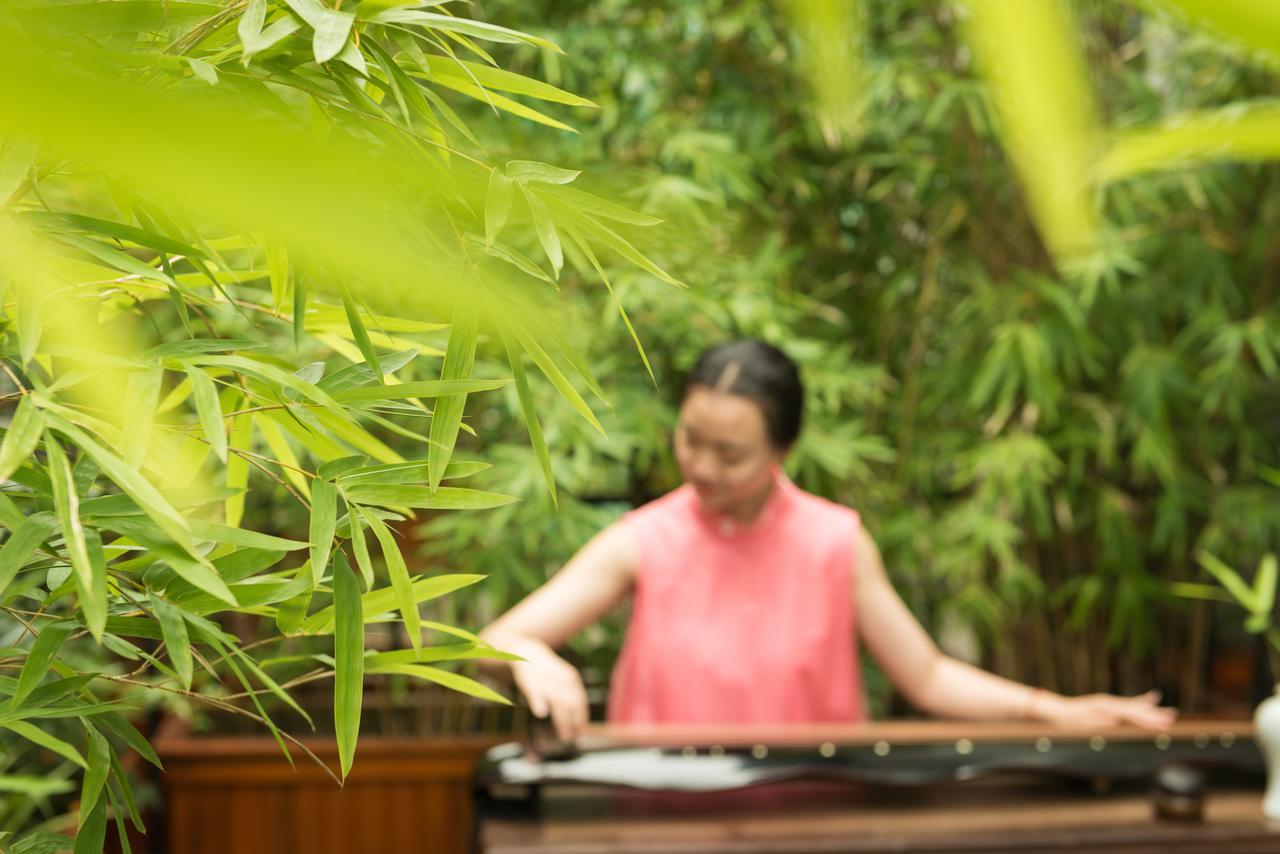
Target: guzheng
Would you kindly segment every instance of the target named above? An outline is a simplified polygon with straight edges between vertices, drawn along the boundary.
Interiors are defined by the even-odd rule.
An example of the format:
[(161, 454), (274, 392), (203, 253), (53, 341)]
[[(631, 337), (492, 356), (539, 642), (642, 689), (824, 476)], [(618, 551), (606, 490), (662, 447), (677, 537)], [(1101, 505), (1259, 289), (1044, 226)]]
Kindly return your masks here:
[(1260, 776), (1265, 769), (1249, 721), (1180, 721), (1170, 731), (1157, 733), (1128, 727), (1097, 729), (1052, 728), (1032, 723), (891, 722), (819, 727), (595, 727), (570, 750), (538, 751), (516, 743), (491, 749), (480, 769), (477, 781), (499, 798), (503, 790), (517, 792), (546, 784), (574, 783), (656, 791), (714, 792), (789, 780), (844, 780), (862, 783), (909, 786), (970, 779), (1011, 772), (1097, 780), (1121, 780), (1148, 777), (1172, 763)]

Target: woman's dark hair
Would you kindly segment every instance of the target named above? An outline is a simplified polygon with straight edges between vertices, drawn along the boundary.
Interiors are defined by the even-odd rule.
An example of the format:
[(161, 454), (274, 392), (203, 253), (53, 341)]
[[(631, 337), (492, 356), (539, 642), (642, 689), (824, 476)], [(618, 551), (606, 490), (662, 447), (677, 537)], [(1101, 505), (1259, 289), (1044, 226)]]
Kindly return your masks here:
[(698, 386), (747, 397), (760, 406), (769, 437), (775, 447), (785, 450), (793, 444), (800, 432), (802, 420), (804, 389), (796, 364), (778, 348), (757, 339), (742, 339), (715, 345), (703, 351), (685, 381), (682, 399)]

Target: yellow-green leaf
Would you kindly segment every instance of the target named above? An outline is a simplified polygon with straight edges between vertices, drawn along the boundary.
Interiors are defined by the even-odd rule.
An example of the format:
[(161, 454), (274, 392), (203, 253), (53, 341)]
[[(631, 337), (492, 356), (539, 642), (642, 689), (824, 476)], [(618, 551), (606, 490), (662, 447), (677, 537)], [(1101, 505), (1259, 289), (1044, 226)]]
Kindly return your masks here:
[(335, 663), (334, 719), (342, 776), (346, 777), (353, 763), (359, 729), (363, 683), (364, 646), (363, 642), (364, 620), (361, 597), (356, 576), (340, 553), (334, 561)]
[(0, 481), (8, 480), (16, 469), (31, 457), (40, 440), (44, 427), (43, 413), (38, 409), (30, 395), (24, 395), (19, 401), (3, 440), (0, 444)]
[(413, 585), (402, 554), (389, 528), (379, 519), (371, 515), (366, 517), (366, 521), (380, 544), (392, 586), (405, 627), (414, 648), (419, 649), (422, 643), (419, 611), (414, 596)]

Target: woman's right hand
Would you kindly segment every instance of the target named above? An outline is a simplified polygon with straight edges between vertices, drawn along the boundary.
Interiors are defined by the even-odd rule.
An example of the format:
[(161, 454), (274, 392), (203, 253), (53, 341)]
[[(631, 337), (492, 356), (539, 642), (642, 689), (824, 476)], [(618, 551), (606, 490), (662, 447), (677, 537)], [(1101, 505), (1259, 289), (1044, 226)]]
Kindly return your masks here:
[(558, 738), (565, 743), (571, 743), (582, 733), (588, 721), (589, 707), (584, 683), (576, 668), (545, 646), (540, 649), (511, 650), (526, 660), (511, 662), (511, 670), (515, 683), (526, 699), (533, 715), (538, 718), (550, 717)]

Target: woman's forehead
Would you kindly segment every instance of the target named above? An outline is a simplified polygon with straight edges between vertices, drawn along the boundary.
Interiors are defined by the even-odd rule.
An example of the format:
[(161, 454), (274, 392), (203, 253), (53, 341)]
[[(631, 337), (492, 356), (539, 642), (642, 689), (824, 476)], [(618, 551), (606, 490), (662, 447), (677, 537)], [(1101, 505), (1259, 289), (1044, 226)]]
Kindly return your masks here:
[(744, 396), (697, 385), (686, 396), (680, 409), (680, 420), (685, 427), (698, 433), (699, 437), (709, 441), (722, 441), (740, 444), (767, 440), (767, 428), (763, 412), (755, 401)]

